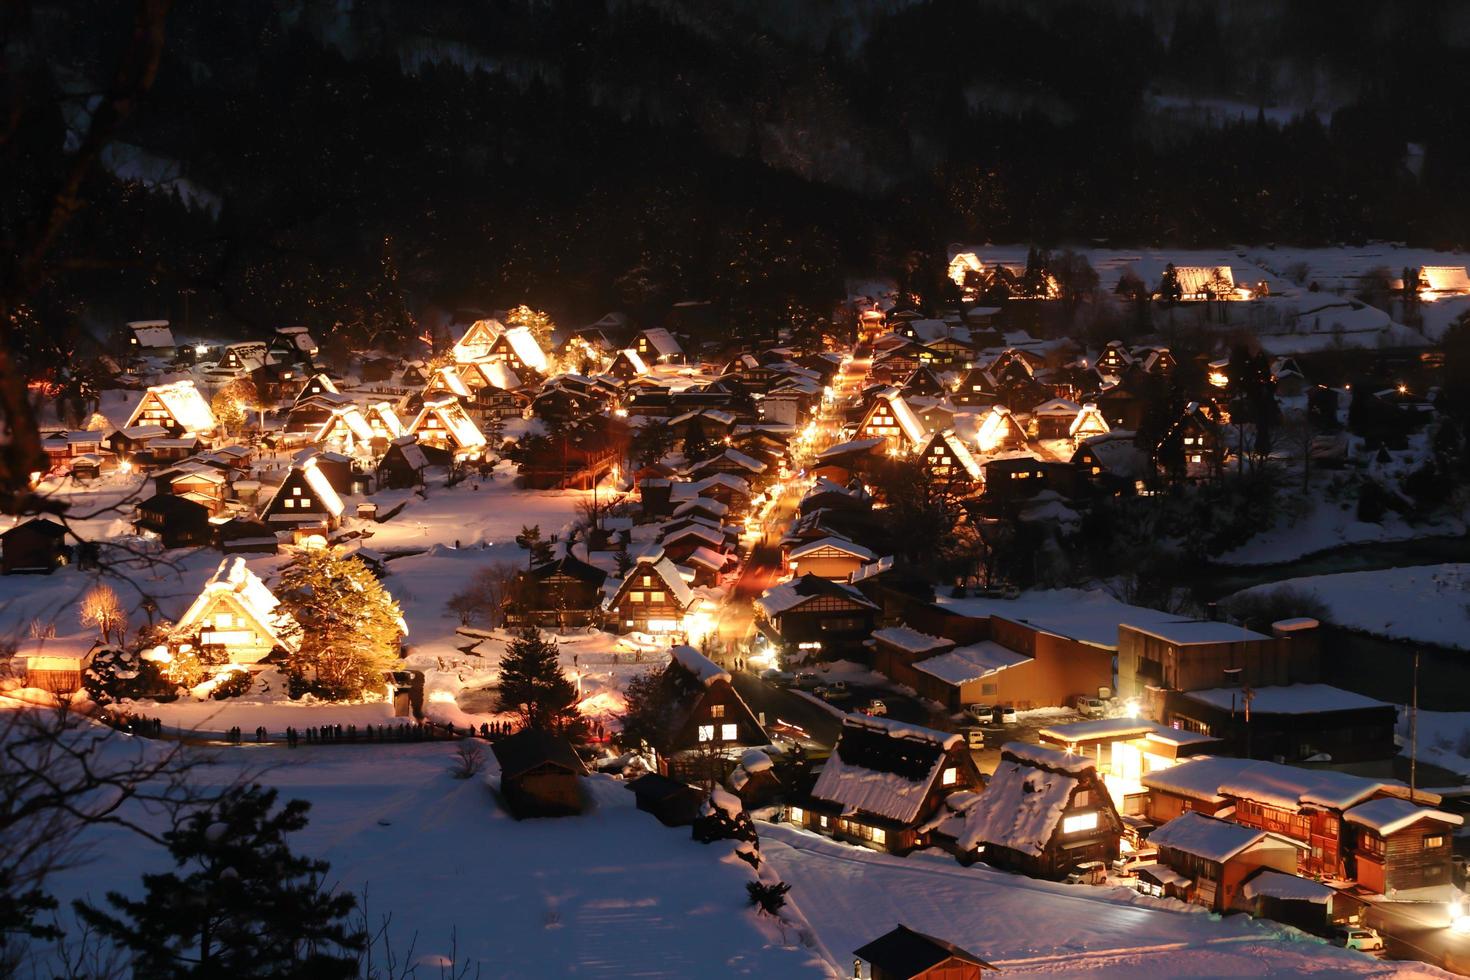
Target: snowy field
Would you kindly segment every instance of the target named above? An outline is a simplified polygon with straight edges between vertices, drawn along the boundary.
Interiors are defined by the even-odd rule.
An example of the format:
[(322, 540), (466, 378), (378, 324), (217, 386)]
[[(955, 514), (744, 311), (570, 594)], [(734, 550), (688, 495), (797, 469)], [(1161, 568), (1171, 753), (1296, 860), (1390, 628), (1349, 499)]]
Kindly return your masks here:
[[(1420, 710), (1417, 718), (1419, 759), (1456, 773), (1470, 781), (1470, 712), (1444, 712)], [(1400, 707), (1396, 731), (1400, 741), (1400, 754), (1406, 757), (1410, 756), (1410, 712), (1406, 707)]]
[(1260, 594), (1287, 588), (1316, 595), (1329, 609), (1333, 624), (1391, 638), (1464, 649), (1470, 647), (1470, 563), (1449, 563), (1295, 578), (1252, 588), (1236, 595)]
[(839, 843), (791, 827), (759, 824), (763, 856), (793, 887), (791, 894), (820, 939), (835, 968), (850, 967), (852, 951), (898, 924), (951, 941), (1009, 973), (1130, 978), (1146, 975), (1161, 977), (1317, 976), (1322, 977), (1447, 976), (1421, 964), (1386, 963), (1328, 945), (1304, 934), (1241, 916), (1223, 918), (1171, 900), (1145, 898), (1125, 890), (1047, 883), (978, 866), (963, 868), (947, 854), (919, 854), (899, 858)]
[[(475, 962), (482, 977), (827, 977), (831, 973), (817, 955), (747, 909), (745, 884), (754, 875), (727, 844), (701, 845), (691, 840), (688, 828), (670, 829), (633, 807), (632, 794), (609, 777), (593, 777), (585, 783), (597, 805), (583, 817), (518, 822), (507, 815), (481, 779), (457, 780), (447, 774), (452, 748), (430, 744), (363, 748), (243, 749), (226, 751), (207, 776), (225, 779), (242, 764), (274, 766), (264, 781), (312, 804), (309, 827), (291, 839), (292, 849), (330, 861), (337, 887), (360, 895), (367, 888), (372, 919), (391, 913), (390, 933), (400, 957), (414, 943), (414, 960), (437, 977), (436, 958), (449, 955), (453, 931), (461, 963)], [(55, 892), (65, 908), (72, 898), (100, 899), (109, 888), (138, 894), (141, 873), (166, 868), (168, 856), (116, 831), (102, 830), (92, 840), (97, 860), (57, 878)]]

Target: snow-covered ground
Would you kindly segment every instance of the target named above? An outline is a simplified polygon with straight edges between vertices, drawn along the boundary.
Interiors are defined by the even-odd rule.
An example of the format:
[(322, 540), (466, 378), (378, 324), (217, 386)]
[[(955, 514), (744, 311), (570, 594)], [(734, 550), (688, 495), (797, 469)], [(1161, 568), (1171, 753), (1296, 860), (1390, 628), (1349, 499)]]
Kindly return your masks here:
[(1248, 589), (1236, 595), (1260, 594), (1286, 588), (1313, 594), (1329, 608), (1332, 623), (1385, 637), (1459, 648), (1470, 648), (1470, 563), (1448, 563), (1294, 578)]
[(1464, 534), (1467, 526), (1463, 516), (1446, 515), (1432, 521), (1411, 523), (1398, 514), (1390, 512), (1379, 523), (1359, 522), (1354, 502), (1343, 504), (1329, 500), (1317, 500), (1302, 516), (1294, 521), (1282, 516), (1273, 527), (1257, 535), (1245, 544), (1214, 559), (1219, 564), (1244, 566), (1286, 562), (1345, 545), (1404, 541), (1416, 538)]
[[(819, 955), (799, 945), (798, 930), (781, 931), (748, 908), (745, 884), (755, 873), (726, 844), (700, 845), (685, 828), (670, 829), (634, 807), (632, 794), (608, 776), (585, 781), (596, 807), (583, 817), (516, 822), (502, 808), (481, 779), (455, 780), (448, 773), (453, 748), (439, 743), (363, 748), (242, 749), (225, 751), (206, 778), (227, 779), (244, 764), (272, 766), (263, 781), (280, 789), (282, 799), (299, 798), (311, 803), (310, 826), (290, 840), (295, 850), (331, 861), (331, 881), (359, 896), (367, 888), (372, 921), (391, 913), (390, 935), (400, 957), (413, 945), (413, 959), (437, 976), (436, 958), (449, 955), (454, 938), (460, 962), (479, 964), (481, 977), (831, 977)], [(138, 894), (141, 873), (166, 869), (168, 855), (120, 831), (104, 829), (91, 837), (96, 861), (58, 876), (54, 889), (66, 909), (73, 897), (100, 901), (108, 889)], [(487, 772), (495, 771), (494, 757), (487, 753)]]
[[(1419, 759), (1459, 774), (1470, 780), (1470, 712), (1444, 712), (1420, 710), (1417, 719)], [(1396, 729), (1400, 744), (1400, 754), (1406, 757), (1410, 756), (1411, 736), (1410, 711), (1401, 705)]]
[(1239, 915), (1222, 918), (1172, 900), (1149, 899), (1123, 889), (1053, 884), (977, 866), (962, 868), (947, 854), (918, 854), (897, 858), (833, 841), (792, 827), (760, 824), (762, 854), (792, 889), (791, 895), (815, 931), (835, 969), (850, 967), (852, 951), (900, 923), (952, 942), (1010, 973), (1128, 977), (1151, 976), (1405, 976), (1444, 975), (1421, 965), (1384, 963), (1331, 946), (1295, 931)]

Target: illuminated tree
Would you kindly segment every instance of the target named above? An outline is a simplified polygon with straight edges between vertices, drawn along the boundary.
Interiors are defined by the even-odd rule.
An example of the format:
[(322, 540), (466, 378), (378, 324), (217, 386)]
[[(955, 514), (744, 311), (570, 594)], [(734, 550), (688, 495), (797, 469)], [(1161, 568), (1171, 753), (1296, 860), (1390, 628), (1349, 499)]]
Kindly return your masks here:
[(239, 430), (245, 424), (246, 418), (244, 408), (240, 399), (227, 386), (218, 391), (211, 400), (211, 410), (226, 434)]
[(401, 609), (361, 560), (325, 548), (302, 551), (283, 572), (278, 594), (293, 613), (298, 626), (292, 631), (299, 641), (297, 649), (288, 654), (283, 667), (297, 688), (334, 700), (354, 699), (383, 688), (385, 672), (395, 669), (404, 628)]
[(99, 630), (103, 643), (111, 642), (115, 632), (117, 643), (122, 644), (127, 623), (127, 618), (116, 592), (108, 585), (99, 583), (93, 587), (83, 596), (79, 610), (79, 619), (82, 626), (94, 626)]

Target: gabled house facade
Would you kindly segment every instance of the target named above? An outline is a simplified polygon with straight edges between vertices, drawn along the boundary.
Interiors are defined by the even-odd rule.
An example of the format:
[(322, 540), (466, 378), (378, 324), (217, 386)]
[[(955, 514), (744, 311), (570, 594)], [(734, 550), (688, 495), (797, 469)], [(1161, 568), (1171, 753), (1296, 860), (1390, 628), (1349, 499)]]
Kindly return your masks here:
[(269, 527), (285, 529), (300, 529), (319, 528), (325, 531), (335, 530), (340, 524), (344, 510), (343, 502), (319, 464), (316, 456), (312, 455), (295, 462), (276, 492), (261, 513), (261, 518)]
[(239, 555), (223, 559), (199, 595), (170, 631), (170, 645), (198, 644), (203, 647), (216, 649), (231, 663), (250, 665), (262, 661), (275, 651), (293, 650), (299, 642), (295, 620)]
[(697, 597), (668, 558), (661, 554), (654, 556), (640, 556), (637, 562), (603, 604), (604, 613), (609, 629), (620, 634), (633, 631), (658, 635), (683, 633), (683, 617), (697, 601)]

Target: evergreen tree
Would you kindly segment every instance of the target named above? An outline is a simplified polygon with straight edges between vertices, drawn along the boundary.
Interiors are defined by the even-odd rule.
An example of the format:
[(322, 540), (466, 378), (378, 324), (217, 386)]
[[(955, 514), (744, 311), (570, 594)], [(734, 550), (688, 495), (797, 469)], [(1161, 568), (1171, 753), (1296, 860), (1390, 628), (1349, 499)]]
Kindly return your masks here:
[(625, 537), (620, 544), (618, 549), (614, 554), (618, 576), (625, 578), (634, 566), (635, 562), (629, 551), (627, 539)]
[(678, 693), (665, 671), (654, 669), (632, 678), (624, 693), (625, 711), (621, 718), (622, 726), (621, 741), (625, 749), (636, 750), (644, 743), (661, 754), (671, 751), (674, 723), (679, 703)]
[(515, 540), (518, 545), (528, 551), (528, 569), (552, 560), (554, 553), (551, 543), (543, 539), (539, 525), (523, 526), (521, 533), (516, 536)]
[(1172, 262), (1166, 265), (1161, 278), (1158, 294), (1162, 303), (1166, 306), (1170, 306), (1182, 300), (1183, 292), (1176, 268)]
[(517, 631), (515, 638), (509, 644), (500, 666), (501, 673), (497, 711), (518, 713), (524, 727), (554, 731), (565, 731), (575, 718), (576, 687), (561, 669), (557, 643), (543, 639), (535, 626), (526, 626)]
[(106, 896), (112, 912), (78, 901), (75, 907), (82, 920), (131, 954), (134, 976), (156, 978), (245, 978), (249, 977), (348, 978), (357, 976), (358, 956), (367, 939), (345, 921), (356, 905), (353, 896), (325, 891), (321, 882), (330, 865), (290, 852), (284, 836), (306, 827), (309, 804), (296, 799), (275, 810), (276, 791), (255, 785), (228, 790), (216, 803), (186, 816), (164, 837), (177, 869), (167, 873), (143, 875), (144, 897), (136, 900), (112, 891)]
[(287, 655), (284, 668), (298, 689), (308, 690), (333, 700), (352, 699), (382, 687), (384, 672), (395, 669), (404, 628), (401, 609), (361, 560), (325, 548), (302, 551), (283, 572), (278, 595), (290, 607), (299, 625), (294, 631), (299, 647)]

